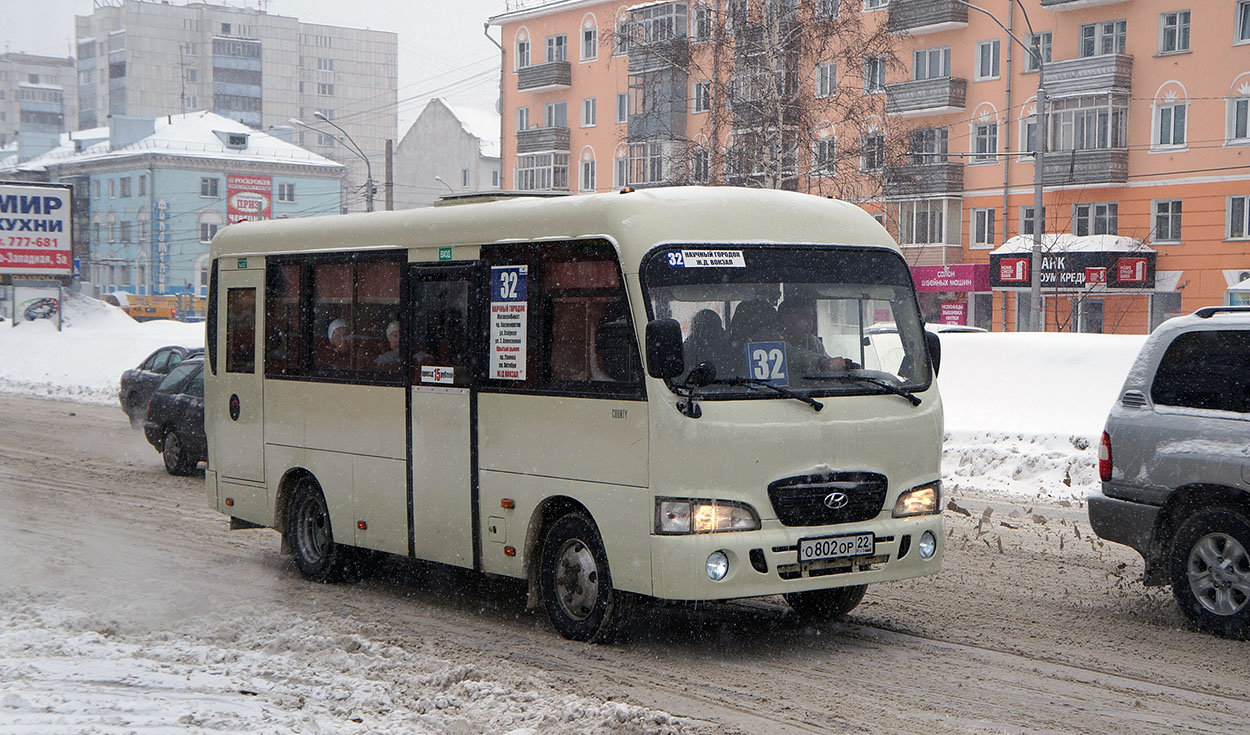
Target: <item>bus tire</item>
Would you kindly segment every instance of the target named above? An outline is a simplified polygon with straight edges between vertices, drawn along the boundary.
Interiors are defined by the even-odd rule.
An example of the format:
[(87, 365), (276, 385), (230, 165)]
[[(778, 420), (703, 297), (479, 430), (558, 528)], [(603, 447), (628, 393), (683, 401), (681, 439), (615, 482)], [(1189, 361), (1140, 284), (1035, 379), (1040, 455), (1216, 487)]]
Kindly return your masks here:
[(549, 619), (560, 634), (570, 640), (605, 643), (616, 640), (626, 619), (627, 595), (613, 588), (607, 558), (600, 535), (592, 521), (582, 513), (571, 513), (561, 517), (547, 530), (542, 547), (539, 574), (543, 600)]
[(804, 620), (814, 622), (831, 621), (841, 619), (858, 605), (865, 596), (867, 585), (855, 585), (830, 589), (788, 593), (783, 596), (788, 605)]
[(315, 480), (306, 477), (299, 480), (293, 493), (287, 520), (286, 529), (295, 564), (304, 577), (313, 581), (325, 583), (347, 581), (361, 571), (355, 560), (354, 549), (335, 543), (327, 505), (322, 492)]
[(192, 474), (197, 463), (190, 453), (188, 452), (184, 443), (173, 429), (166, 432), (162, 444), (162, 455), (165, 468), (168, 474), (179, 476), (184, 476)]

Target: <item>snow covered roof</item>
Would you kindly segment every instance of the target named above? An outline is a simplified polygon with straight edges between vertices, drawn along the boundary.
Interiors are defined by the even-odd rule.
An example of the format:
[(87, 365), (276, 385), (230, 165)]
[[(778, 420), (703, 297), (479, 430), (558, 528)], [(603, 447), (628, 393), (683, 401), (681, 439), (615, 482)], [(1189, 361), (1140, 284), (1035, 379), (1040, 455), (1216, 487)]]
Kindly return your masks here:
[(461, 107), (450, 104), (444, 99), (437, 99), (459, 120), (463, 129), (467, 132), (480, 140), (482, 156), (497, 158), (501, 156), (500, 140), (501, 136), (501, 118), (499, 114), (478, 109)]
[[(129, 145), (113, 149), (107, 127), (62, 135), (62, 146), (16, 166), (17, 171), (41, 171), (52, 165), (103, 161), (154, 152), (185, 157), (241, 160), (266, 163), (283, 163), (328, 168), (344, 168), (341, 164), (236, 121), (208, 111), (196, 112), (155, 118), (153, 133)], [(226, 145), (229, 133), (246, 134), (246, 146)], [(82, 150), (76, 150), (73, 139), (83, 143)]]
[[(1042, 238), (1042, 247), (1045, 252), (1154, 252), (1138, 239), (1114, 235), (1097, 235), (1079, 236), (1069, 233), (1043, 233)], [(1033, 235), (1015, 235), (1003, 244), (991, 254), (1009, 254), (1031, 252), (1033, 245)]]
[(1244, 292), (1250, 292), (1250, 279), (1246, 279), (1228, 288), (1229, 291)]

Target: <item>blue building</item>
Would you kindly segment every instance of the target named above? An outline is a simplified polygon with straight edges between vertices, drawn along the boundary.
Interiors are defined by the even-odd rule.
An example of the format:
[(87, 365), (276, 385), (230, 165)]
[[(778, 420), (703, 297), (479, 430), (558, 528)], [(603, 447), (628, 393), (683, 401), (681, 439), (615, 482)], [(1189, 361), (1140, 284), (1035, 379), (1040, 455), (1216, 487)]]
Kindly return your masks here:
[(347, 167), (290, 143), (291, 128), (272, 128), (266, 133), (213, 113), (202, 111), (158, 118), (112, 117), (109, 127), (68, 134), (56, 149), (1, 170), (0, 178), (68, 183), (74, 186), (75, 258), (80, 262), (83, 291), (98, 297), (108, 293), (207, 295), (208, 244), (219, 229), (240, 221), (335, 214), (342, 212), (342, 182)]

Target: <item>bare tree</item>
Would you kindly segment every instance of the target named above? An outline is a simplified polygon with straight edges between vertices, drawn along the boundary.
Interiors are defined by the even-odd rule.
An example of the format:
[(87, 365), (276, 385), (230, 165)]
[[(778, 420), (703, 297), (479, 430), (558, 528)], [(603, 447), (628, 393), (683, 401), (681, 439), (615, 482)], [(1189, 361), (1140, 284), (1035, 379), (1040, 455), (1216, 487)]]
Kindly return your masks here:
[(862, 14), (857, 4), (844, 10), (838, 0), (707, 0), (653, 4), (627, 12), (608, 39), (617, 54), (628, 53), (630, 106), (628, 131), (624, 143), (629, 149), (629, 183), (700, 183), (795, 189), (856, 200), (880, 197), (884, 188), (884, 172), (889, 163), (905, 154), (907, 131), (887, 127), (885, 81), (887, 71), (899, 68), (897, 37), (889, 34), (880, 14)]

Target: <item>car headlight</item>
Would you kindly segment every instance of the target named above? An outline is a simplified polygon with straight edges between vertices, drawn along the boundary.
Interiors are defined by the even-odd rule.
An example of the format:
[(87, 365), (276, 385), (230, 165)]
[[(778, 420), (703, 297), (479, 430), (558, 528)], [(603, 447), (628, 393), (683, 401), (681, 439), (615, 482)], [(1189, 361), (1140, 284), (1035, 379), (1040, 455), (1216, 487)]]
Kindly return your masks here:
[(684, 499), (676, 498), (656, 498), (655, 533), (666, 535), (758, 530), (762, 527), (758, 515), (749, 505), (726, 500)]
[(896, 518), (939, 513), (941, 509), (941, 481), (939, 480), (910, 489), (900, 494), (893, 509), (892, 516)]

